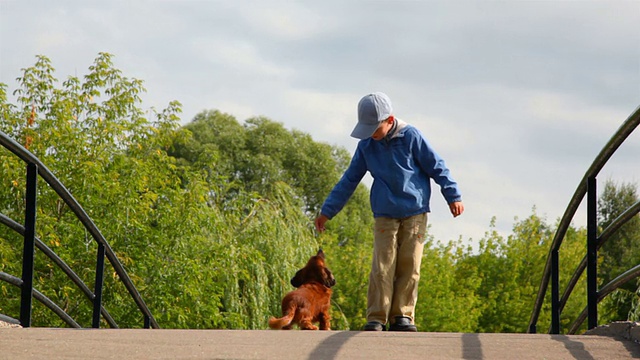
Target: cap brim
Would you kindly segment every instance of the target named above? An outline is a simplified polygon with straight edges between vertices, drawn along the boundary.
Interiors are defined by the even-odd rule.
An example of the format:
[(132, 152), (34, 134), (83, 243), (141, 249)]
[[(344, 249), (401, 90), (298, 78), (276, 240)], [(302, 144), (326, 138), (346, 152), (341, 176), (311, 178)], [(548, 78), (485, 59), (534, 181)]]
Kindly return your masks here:
[(364, 124), (358, 123), (353, 130), (351, 134), (352, 137), (359, 139), (366, 139), (372, 136), (376, 130), (379, 124)]

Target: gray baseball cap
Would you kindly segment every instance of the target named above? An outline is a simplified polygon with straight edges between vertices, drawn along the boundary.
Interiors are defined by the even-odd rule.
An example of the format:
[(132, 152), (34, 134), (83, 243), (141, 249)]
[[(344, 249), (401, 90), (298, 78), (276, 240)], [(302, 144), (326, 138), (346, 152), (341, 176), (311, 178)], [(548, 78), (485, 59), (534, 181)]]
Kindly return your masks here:
[(392, 115), (392, 108), (391, 101), (387, 95), (381, 92), (375, 92), (362, 97), (358, 104), (358, 122), (351, 134), (352, 137), (359, 139), (367, 139), (373, 135), (381, 121), (385, 120)]

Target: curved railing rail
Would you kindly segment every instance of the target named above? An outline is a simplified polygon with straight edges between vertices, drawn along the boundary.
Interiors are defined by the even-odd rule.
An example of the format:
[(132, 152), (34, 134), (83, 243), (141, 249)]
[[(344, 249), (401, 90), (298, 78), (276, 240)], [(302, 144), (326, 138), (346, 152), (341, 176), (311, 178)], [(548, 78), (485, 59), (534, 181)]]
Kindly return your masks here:
[[(89, 300), (94, 301), (95, 295), (73, 270), (52, 250), (37, 237), (35, 239), (35, 246), (41, 251), (61, 269), (78, 287), (86, 296)], [(3, 214), (0, 214), (0, 222), (16, 232), (23, 236), (25, 235), (25, 228), (21, 225), (9, 218)], [(117, 328), (118, 326), (105, 308), (101, 306), (101, 314), (110, 327)], [(22, 279), (19, 285), (14, 281), (3, 280), (15, 286), (22, 286)], [(48, 305), (48, 303), (40, 301), (42, 303), (50, 309), (58, 314), (55, 309)], [(61, 315), (60, 317), (70, 325), (75, 327), (72, 323), (68, 322)], [(38, 296), (34, 297), (39, 300)], [(4, 279), (1, 276), (0, 279)]]
[[(583, 177), (568, 205), (556, 231), (545, 266), (542, 279), (529, 323), (529, 333), (535, 333), (539, 316), (549, 283), (552, 282), (552, 322), (549, 333), (559, 333), (559, 322), (560, 314), (578, 279), (587, 267), (588, 297), (588, 306), (570, 328), (574, 333), (588, 314), (590, 318), (589, 328), (595, 327), (597, 322), (597, 304), (600, 300), (623, 284), (638, 276), (640, 270), (633, 268), (618, 277), (605, 286), (598, 292), (596, 288), (595, 262), (598, 248), (618, 229), (640, 211), (640, 207), (637, 203), (629, 208), (598, 236), (596, 234), (596, 208), (595, 179), (600, 171), (615, 152), (640, 123), (640, 107), (638, 107), (626, 120), (603, 148)], [(570, 224), (579, 206), (588, 193), (588, 247), (587, 254), (574, 273), (561, 299), (559, 298), (558, 253)]]
[[(602, 287), (598, 293), (597, 298), (597, 302), (599, 302), (612, 292), (628, 282), (640, 276), (640, 264), (623, 273), (607, 284)], [(588, 315), (588, 307), (585, 307), (581, 313), (575, 321), (569, 326), (568, 334), (574, 334), (582, 324)]]
[[(640, 212), (640, 201), (638, 201), (615, 219), (607, 228), (603, 230), (598, 239), (597, 250), (623, 225)], [(572, 277), (569, 281), (564, 293), (560, 299), (559, 308), (561, 313), (570, 295), (587, 265), (587, 256), (585, 255), (576, 269)], [(611, 292), (620, 286), (638, 276), (639, 274), (631, 269), (610, 282), (601, 289), (598, 295), (598, 302)], [(571, 326), (570, 334), (574, 333), (584, 320), (587, 313), (586, 309)], [(604, 294), (605, 290), (611, 288), (611, 290)], [(550, 328), (549, 333), (553, 330)]]
[[(50, 309), (56, 314), (65, 322), (72, 327), (77, 328), (82, 327), (76, 322), (65, 312), (60, 307), (47, 297), (43, 294), (37, 290), (33, 289), (32, 294), (39, 302), (43, 304)], [(20, 288), (23, 286), (23, 280), (21, 279), (3, 272), (0, 272), (0, 280)], [(7, 318), (13, 323), (22, 324), (22, 322), (12, 318)]]
[[(33, 169), (58, 195), (69, 207), (98, 244), (99, 249), (98, 262), (100, 262), (100, 254), (105, 255), (144, 317), (145, 327), (160, 328), (117, 256), (95, 224), (73, 196), (40, 160), (25, 148), (0, 130), (0, 144), (17, 156), (26, 163), (28, 168)], [(74, 283), (95, 303), (96, 298), (100, 298), (101, 289), (97, 289), (95, 294), (73, 273), (70, 268), (39, 240), (35, 240), (35, 245), (42, 251), (71, 278)], [(25, 232), (29, 232), (27, 224), (23, 227), (5, 216), (1, 216), (0, 221), (14, 230), (26, 236)], [(114, 327), (115, 323), (100, 304), (99, 310), (109, 324)], [(24, 287), (21, 281), (19, 286), (12, 282), (17, 286)], [(34, 297), (44, 303), (38, 296)], [(94, 316), (94, 327), (97, 327)], [(22, 324), (30, 327), (30, 320), (28, 324)], [(96, 282), (101, 281), (103, 279), (96, 279)]]

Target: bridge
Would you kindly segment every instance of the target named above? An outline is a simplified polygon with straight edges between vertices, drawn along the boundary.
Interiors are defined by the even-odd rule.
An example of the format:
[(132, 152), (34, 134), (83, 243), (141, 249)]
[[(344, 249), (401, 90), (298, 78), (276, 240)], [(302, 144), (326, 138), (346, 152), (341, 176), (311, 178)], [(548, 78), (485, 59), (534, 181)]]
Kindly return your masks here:
[(635, 324), (621, 323), (594, 329), (599, 335), (583, 335), (460, 333), (329, 331), (226, 330), (126, 329), (100, 329), (0, 328), (0, 359), (322, 359), (443, 359), (463, 359), (467, 360), (500, 359), (543, 359), (566, 360), (613, 359), (619, 360), (640, 358), (640, 327)]

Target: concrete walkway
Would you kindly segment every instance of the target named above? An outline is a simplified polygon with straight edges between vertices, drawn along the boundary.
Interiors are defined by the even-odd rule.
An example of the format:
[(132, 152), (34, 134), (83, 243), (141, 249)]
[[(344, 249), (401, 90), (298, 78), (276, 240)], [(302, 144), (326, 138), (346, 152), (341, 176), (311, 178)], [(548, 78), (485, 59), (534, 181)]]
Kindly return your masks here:
[(592, 335), (502, 334), (417, 333), (342, 331), (316, 331), (222, 330), (74, 329), (27, 328), (2, 328), (0, 332), (0, 359), (271, 359), (467, 359), (552, 359), (556, 360), (565, 359), (595, 360), (608, 359), (640, 359), (640, 343), (619, 337)]

